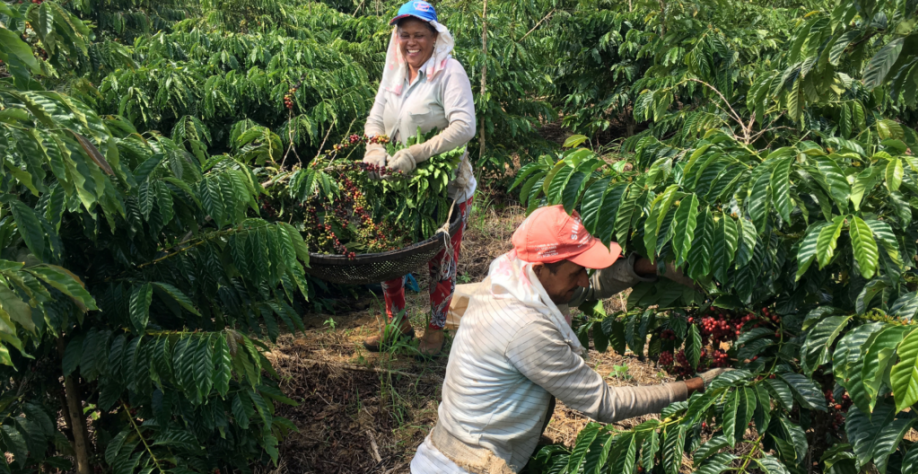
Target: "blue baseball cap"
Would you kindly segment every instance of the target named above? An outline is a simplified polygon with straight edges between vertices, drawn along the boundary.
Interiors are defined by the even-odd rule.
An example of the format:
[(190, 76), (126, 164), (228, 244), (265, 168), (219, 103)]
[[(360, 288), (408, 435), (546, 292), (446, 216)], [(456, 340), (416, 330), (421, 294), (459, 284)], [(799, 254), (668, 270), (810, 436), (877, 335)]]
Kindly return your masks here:
[(396, 16), (390, 21), (390, 25), (394, 25), (399, 20), (408, 17), (414, 17), (426, 22), (437, 21), (437, 15), (434, 7), (424, 0), (408, 1), (400, 7)]

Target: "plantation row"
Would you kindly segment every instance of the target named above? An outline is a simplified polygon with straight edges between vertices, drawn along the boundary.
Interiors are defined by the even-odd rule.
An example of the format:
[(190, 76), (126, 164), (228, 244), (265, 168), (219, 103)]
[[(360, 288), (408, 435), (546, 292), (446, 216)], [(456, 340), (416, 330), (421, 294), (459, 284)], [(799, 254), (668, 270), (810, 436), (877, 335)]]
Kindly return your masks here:
[[(684, 452), (702, 472), (860, 472), (918, 472), (918, 451), (904, 435), (918, 423), (918, 333), (911, 324), (917, 310), (918, 186), (916, 91), (918, 87), (918, 4), (913, 0), (713, 2), (536, 1), (530, 2), (438, 2), (442, 21), (456, 34), (456, 56), (471, 76), (479, 131), (469, 148), (477, 175), (511, 188), (530, 211), (550, 203), (579, 211), (589, 232), (660, 263), (675, 262), (704, 292), (666, 284), (634, 288), (625, 313), (606, 315), (594, 301), (585, 305), (576, 330), (586, 346), (647, 355), (683, 377), (707, 366), (735, 366), (703, 393), (669, 407), (661, 418), (623, 432), (591, 423), (572, 449), (545, 447), (531, 463), (545, 472), (677, 472)], [(365, 169), (330, 172), (363, 155), (362, 129), (381, 73), (394, 3), (210, 0), (192, 6), (177, 2), (0, 2), (0, 376), (0, 451), (10, 454), (0, 471), (13, 473), (48, 468), (121, 472), (210, 472), (278, 462), (278, 442), (295, 426), (275, 413), (275, 403), (296, 404), (281, 393), (262, 339), (301, 329), (315, 285), (306, 276), (310, 252), (351, 253), (404, 244), (379, 240), (364, 247), (346, 247), (340, 238), (374, 239), (318, 219), (314, 211), (365, 214), (367, 193), (398, 213), (385, 219), (413, 219), (409, 240), (418, 241), (442, 224), (444, 207), (419, 209), (420, 196), (446, 185), (442, 161), (401, 181), (369, 181)], [(539, 126), (558, 117), (575, 133), (560, 151), (537, 134)], [(609, 164), (604, 138), (620, 132), (627, 159)], [(511, 157), (519, 156), (523, 166), (510, 176)]]

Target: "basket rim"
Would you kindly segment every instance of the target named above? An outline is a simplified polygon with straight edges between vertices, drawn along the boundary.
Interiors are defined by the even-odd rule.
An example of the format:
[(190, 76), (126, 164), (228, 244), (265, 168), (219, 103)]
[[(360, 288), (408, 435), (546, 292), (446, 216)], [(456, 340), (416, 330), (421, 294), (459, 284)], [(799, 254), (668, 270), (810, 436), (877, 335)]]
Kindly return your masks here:
[[(310, 253), (310, 267), (314, 263), (321, 265), (334, 266), (348, 266), (377, 263), (390, 261), (406, 253), (413, 253), (421, 249), (425, 249), (428, 247), (441, 247), (445, 244), (446, 234), (442, 232), (438, 232), (433, 236), (423, 241), (415, 243), (403, 248), (383, 252), (360, 254), (352, 259), (343, 255), (332, 255), (326, 254)], [(461, 216), (461, 212), (454, 212), (453, 217), (453, 221), (450, 225), (449, 230), (449, 235), (454, 236), (463, 223)]]

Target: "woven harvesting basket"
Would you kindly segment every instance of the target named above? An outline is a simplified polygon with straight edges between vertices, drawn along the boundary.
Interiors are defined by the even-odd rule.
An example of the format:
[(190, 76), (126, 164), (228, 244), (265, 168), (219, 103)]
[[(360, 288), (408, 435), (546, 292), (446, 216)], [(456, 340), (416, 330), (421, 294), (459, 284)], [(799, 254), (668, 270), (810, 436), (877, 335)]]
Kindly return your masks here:
[[(382, 282), (406, 275), (426, 263), (445, 247), (448, 235), (442, 231), (430, 238), (401, 249), (384, 252), (359, 255), (352, 259), (342, 255), (310, 254), (310, 266), (304, 271), (312, 276), (332, 283), (362, 285)], [(454, 236), (462, 225), (461, 212), (454, 212), (451, 216), (449, 228), (449, 236)]]

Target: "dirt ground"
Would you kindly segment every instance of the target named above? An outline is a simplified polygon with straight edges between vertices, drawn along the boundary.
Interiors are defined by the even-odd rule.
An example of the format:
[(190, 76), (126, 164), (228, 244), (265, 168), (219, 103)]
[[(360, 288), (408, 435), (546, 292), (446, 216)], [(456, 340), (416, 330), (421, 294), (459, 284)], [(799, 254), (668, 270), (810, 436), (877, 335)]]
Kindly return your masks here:
[[(447, 362), (446, 357), (424, 362), (417, 362), (407, 349), (393, 353), (373, 354), (365, 351), (360, 342), (382, 325), (380, 303), (368, 296), (346, 302), (352, 310), (335, 314), (307, 314), (304, 318), (310, 327), (305, 334), (282, 337), (271, 355), (282, 378), (282, 387), (288, 396), (300, 402), (299, 407), (279, 406), (277, 414), (288, 418), (301, 430), (283, 441), (281, 448), (282, 465), (267, 471), (273, 474), (299, 473), (406, 473), (413, 454), (437, 419), (438, 400)], [(459, 279), (461, 283), (480, 281), (486, 274), (491, 260), (510, 249), (510, 236), (525, 216), (521, 207), (479, 199), (472, 212), (460, 259)], [(649, 362), (641, 362), (631, 354), (622, 355), (590, 351), (589, 363), (613, 385), (654, 384), (673, 380)], [(570, 446), (588, 419), (559, 402), (542, 441)], [(407, 292), (409, 314), (416, 329), (425, 328), (428, 304), (426, 270), (415, 273), (420, 285), (420, 293)], [(644, 419), (632, 419), (622, 423), (623, 428), (639, 424)], [(613, 375), (615, 366), (626, 366), (628, 371)], [(610, 310), (625, 302), (621, 299), (609, 302)]]

